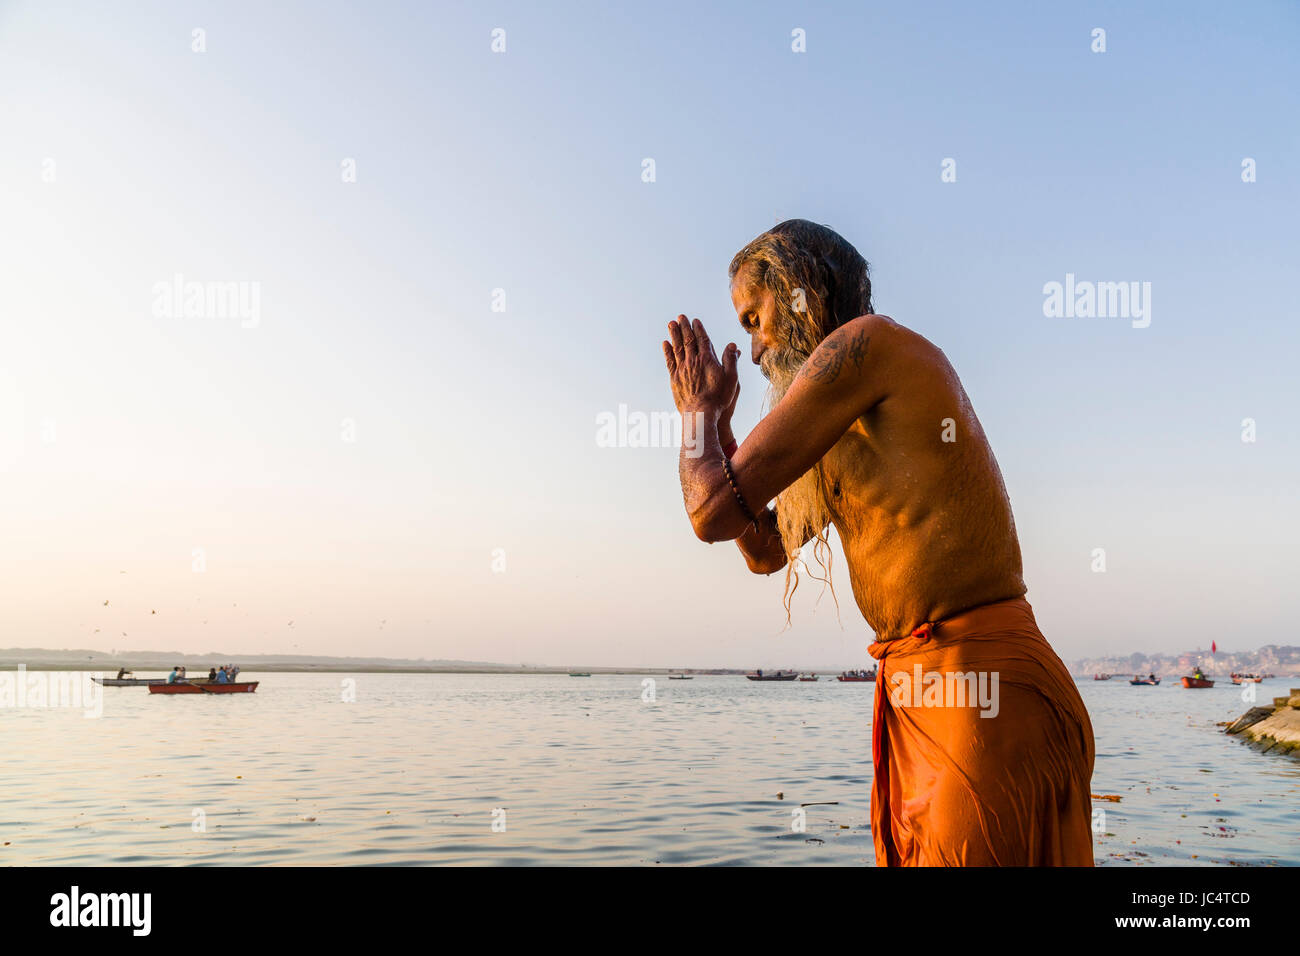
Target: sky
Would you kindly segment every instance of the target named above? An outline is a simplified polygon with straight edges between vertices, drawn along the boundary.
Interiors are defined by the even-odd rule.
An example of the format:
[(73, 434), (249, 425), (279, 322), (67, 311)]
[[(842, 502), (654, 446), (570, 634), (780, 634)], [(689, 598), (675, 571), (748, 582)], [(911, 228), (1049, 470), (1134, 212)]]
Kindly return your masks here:
[[(871, 261), (876, 309), (937, 343), (957, 369), (1001, 464), (1020, 534), (1030, 604), (1061, 657), (1300, 643), (1297, 375), (1296, 219), (1300, 204), (1300, 7), (1287, 2), (1144, 4), (658, 4), (0, 3), (0, 645), (411, 657), (589, 666), (866, 667), (872, 633), (855, 607), (838, 547), (838, 602), (801, 587), (787, 629), (780, 576), (751, 576), (733, 545), (699, 543), (683, 513), (675, 446), (598, 441), (603, 416), (673, 411), (660, 344), (678, 312), (703, 319), (719, 346), (740, 336), (725, 273), (735, 251), (778, 220), (801, 217), (834, 227)], [(1045, 315), (1045, 286), (1068, 279), (1149, 287), (1149, 319)], [(735, 428), (741, 440), (761, 415), (765, 381), (744, 362)], [(238, 310), (204, 298), (226, 288), (244, 295)], [(166, 290), (198, 288), (191, 310)]]

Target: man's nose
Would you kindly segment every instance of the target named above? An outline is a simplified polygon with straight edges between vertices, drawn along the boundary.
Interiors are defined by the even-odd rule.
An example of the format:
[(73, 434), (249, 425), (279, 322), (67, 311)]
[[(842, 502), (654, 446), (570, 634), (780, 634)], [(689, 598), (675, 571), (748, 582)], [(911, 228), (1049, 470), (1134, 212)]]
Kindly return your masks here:
[(759, 365), (763, 354), (766, 350), (766, 347), (758, 334), (754, 334), (751, 339), (751, 357), (753, 365)]

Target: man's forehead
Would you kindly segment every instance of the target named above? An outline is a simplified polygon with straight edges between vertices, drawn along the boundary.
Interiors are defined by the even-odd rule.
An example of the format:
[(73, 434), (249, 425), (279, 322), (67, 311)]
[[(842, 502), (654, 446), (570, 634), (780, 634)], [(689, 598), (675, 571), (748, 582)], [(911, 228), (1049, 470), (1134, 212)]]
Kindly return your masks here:
[(750, 298), (762, 291), (761, 285), (758, 281), (757, 270), (753, 263), (746, 263), (736, 273), (732, 279), (731, 290), (733, 297), (742, 298)]

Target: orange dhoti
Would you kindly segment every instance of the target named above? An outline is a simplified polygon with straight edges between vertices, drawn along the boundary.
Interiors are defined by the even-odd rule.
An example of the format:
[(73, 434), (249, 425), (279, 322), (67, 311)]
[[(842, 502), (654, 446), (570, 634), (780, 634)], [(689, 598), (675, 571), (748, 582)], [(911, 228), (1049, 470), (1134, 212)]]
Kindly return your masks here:
[(1094, 758), (1094, 740), (1090, 720), (1073, 679), (1037, 627), (1029, 602), (1019, 598), (978, 607), (918, 629), (910, 636), (872, 644), (869, 652), (879, 660), (873, 721), (872, 825), (877, 866), (1093, 865), (1090, 790)]

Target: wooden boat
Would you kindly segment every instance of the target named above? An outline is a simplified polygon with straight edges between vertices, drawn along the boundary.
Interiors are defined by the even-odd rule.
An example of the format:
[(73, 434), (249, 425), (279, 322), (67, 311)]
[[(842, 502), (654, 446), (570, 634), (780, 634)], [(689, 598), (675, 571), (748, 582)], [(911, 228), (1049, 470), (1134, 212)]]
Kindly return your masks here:
[(669, 679), (674, 680), (688, 680), (693, 679), (692, 675), (669, 675)]
[(570, 672), (567, 676), (574, 677), (591, 677), (591, 672)]
[(1130, 680), (1130, 684), (1136, 686), (1148, 685), (1149, 686), (1155, 686), (1160, 684), (1161, 678), (1147, 679), (1149, 678), (1140, 678), (1135, 676), (1134, 678)]
[(1105, 673), (1098, 673), (1100, 674), (1095, 674), (1093, 679), (1096, 681), (1103, 681), (1110, 680), (1113, 675)]
[(1231, 675), (1231, 680), (1233, 684), (1254, 683), (1260, 683), (1264, 679), (1261, 675), (1247, 674), (1237, 674), (1235, 673)]
[(838, 682), (875, 682), (876, 676), (876, 671), (872, 670), (867, 676), (850, 675), (842, 674), (837, 677)]
[[(148, 686), (167, 684), (166, 678), (147, 679), (135, 678), (91, 678), (102, 686), (109, 687)], [(201, 684), (207, 684), (211, 682), (208, 677), (188, 679), (190, 683)]]
[(202, 685), (194, 682), (165, 684), (150, 684), (148, 693), (155, 694), (209, 694), (250, 693), (255, 691), (258, 686), (259, 682), (209, 683), (205, 680)]
[(145, 686), (167, 683), (165, 678), (153, 679), (126, 678), (91, 678), (97, 683), (103, 686), (108, 687)]
[(1193, 677), (1185, 676), (1180, 679), (1184, 687), (1193, 689), (1202, 688), (1213, 688), (1215, 681), (1202, 677)]
[(752, 674), (746, 675), (748, 680), (755, 681), (795, 681), (798, 677), (797, 672), (779, 672), (775, 674)]
[(815, 675), (807, 677), (802, 677), (802, 676), (798, 678), (800, 682), (815, 682), (820, 679)]

